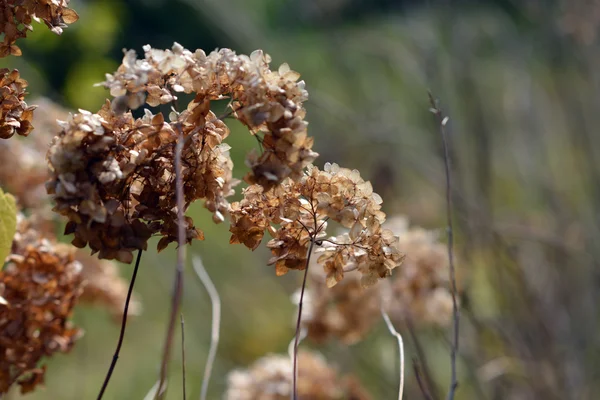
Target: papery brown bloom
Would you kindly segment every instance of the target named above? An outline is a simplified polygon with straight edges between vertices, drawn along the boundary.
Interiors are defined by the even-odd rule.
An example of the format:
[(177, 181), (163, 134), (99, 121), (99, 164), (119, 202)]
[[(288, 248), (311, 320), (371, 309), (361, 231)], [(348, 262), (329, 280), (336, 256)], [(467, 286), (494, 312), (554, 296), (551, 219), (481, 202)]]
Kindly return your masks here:
[[(106, 260), (100, 260), (81, 251), (76, 251), (76, 258), (82, 265), (82, 269), (81, 274), (83, 282), (83, 292), (79, 300), (81, 303), (85, 303), (103, 306), (110, 312), (115, 319), (120, 321), (122, 319), (128, 290), (128, 284), (119, 274), (119, 270), (114, 262)], [(130, 301), (128, 311), (129, 316), (139, 315), (141, 311), (141, 304), (134, 295)]]
[[(131, 263), (135, 249), (145, 249), (150, 235), (157, 234), (163, 236), (158, 245), (160, 251), (169, 243), (177, 240), (177, 213), (176, 209), (174, 156), (175, 146), (180, 134), (186, 139), (182, 154), (184, 191), (186, 206), (197, 199), (206, 198), (205, 206), (213, 212), (217, 221), (223, 220), (228, 204), (225, 198), (233, 193), (232, 187), (235, 183), (231, 177), (232, 164), (228, 152), (228, 146), (220, 142), (229, 134), (228, 128), (202, 103), (190, 103), (188, 109), (178, 115), (174, 113), (172, 122), (166, 122), (161, 114), (153, 114), (147, 110), (143, 118), (136, 119), (129, 113), (117, 114), (111, 108), (108, 101), (98, 114), (82, 111), (62, 123), (63, 130), (55, 140), (48, 153), (51, 178), (46, 186), (56, 203), (55, 211), (69, 217), (66, 233), (75, 233), (74, 246), (83, 247), (87, 244), (102, 258)], [(190, 217), (185, 217), (187, 241), (203, 238), (203, 234), (195, 228)]]
[[(398, 247), (398, 239), (391, 231), (380, 228), (386, 217), (381, 210), (381, 198), (373, 192), (371, 184), (361, 178), (358, 171), (341, 168), (336, 164), (327, 163), (322, 171), (311, 165), (298, 181), (285, 180), (277, 187), (266, 191), (256, 186), (251, 186), (244, 191), (244, 199), (231, 205), (231, 243), (243, 243), (252, 250), (257, 247), (266, 229), (274, 237), (267, 245), (273, 254), (269, 264), (275, 264), (277, 274), (281, 275), (291, 269), (305, 270), (310, 240), (320, 242), (315, 252), (322, 253), (318, 260), (325, 267), (327, 284), (330, 288), (343, 279), (345, 269), (357, 270), (362, 274), (361, 285), (372, 286), (378, 279), (390, 276), (392, 270), (402, 263), (403, 256)], [(327, 220), (333, 220), (350, 229), (348, 234), (326, 239)]]
[(175, 101), (177, 92), (196, 93), (195, 103), (201, 103), (230, 97), (233, 115), (259, 137), (262, 144), (262, 154), (252, 153), (248, 156), (247, 163), (253, 170), (245, 177), (248, 182), (257, 183), (268, 189), (279, 183), (288, 176), (295, 180), (301, 176), (304, 168), (316, 158), (317, 154), (312, 151), (313, 139), (307, 136), (307, 124), (304, 120), (305, 112), (302, 104), (308, 97), (303, 81), (298, 81), (300, 75), (283, 63), (276, 72), (269, 69), (270, 57), (258, 49), (249, 56), (239, 55), (229, 49), (221, 49), (206, 55), (203, 50), (190, 51), (175, 43), (171, 50), (157, 50), (145, 45), (145, 59), (137, 59), (134, 51), (126, 52), (123, 62), (115, 74), (108, 74), (104, 86), (110, 89), (111, 94), (133, 108), (142, 104), (139, 100), (146, 96), (145, 101), (150, 107)]
[(0, 158), (6, 166), (10, 164), (11, 168), (0, 168), (0, 185), (17, 198), (19, 205), (25, 208), (34, 208), (37, 215), (41, 209), (49, 202), (44, 184), (48, 178), (48, 167), (44, 157), (54, 136), (59, 133), (60, 129), (56, 122), (57, 119), (67, 119), (68, 112), (48, 99), (39, 98), (34, 100), (37, 108), (33, 117), (33, 124), (36, 128), (36, 133), (25, 140), (0, 140)]
[(74, 259), (74, 250), (71, 246), (58, 244), (40, 237), (39, 232), (20, 216), (17, 233), (13, 241), (12, 254), (6, 259), (7, 263), (0, 273), (0, 394), (6, 393), (13, 384), (20, 384), (22, 394), (33, 390), (37, 384), (42, 383), (45, 367), (39, 365), (40, 360), (57, 352), (68, 352), (81, 333), (69, 321), (72, 310), (82, 290), (81, 279), (81, 264)]
[(25, 98), (27, 83), (24, 79), (20, 78), (18, 70), (10, 70), (3, 67), (0, 71), (0, 139), (7, 139), (16, 134), (27, 137), (33, 128), (31, 123), (35, 106), (28, 106), (24, 99)]
[[(288, 356), (278, 355), (269, 355), (257, 361), (246, 370), (235, 370), (229, 373), (227, 377), (228, 386), (224, 398), (226, 400), (286, 400), (291, 397), (292, 387), (292, 361)], [(336, 370), (327, 364), (326, 360), (319, 353), (300, 351), (298, 355), (298, 398), (305, 400), (367, 400), (371, 398), (353, 377), (340, 378)]]
[(309, 272), (309, 283), (306, 287), (302, 324), (307, 330), (307, 334), (310, 339), (317, 342), (323, 342), (331, 338), (335, 338), (349, 344), (362, 340), (380, 320), (380, 307), (384, 307), (394, 322), (403, 325), (408, 318), (415, 324), (423, 326), (446, 326), (452, 319), (452, 299), (448, 284), (449, 268), (447, 251), (434, 232), (415, 227), (409, 229), (407, 219), (403, 217), (395, 217), (383, 224), (399, 237), (398, 247), (406, 256), (401, 268), (397, 269), (389, 280), (365, 288), (360, 283), (360, 276), (353, 272), (346, 273), (346, 277), (334, 287), (328, 288), (323, 279), (325, 273), (316, 262), (311, 264)]
[(10, 55), (17, 56), (22, 55), (21, 50), (15, 43), (17, 39), (26, 37), (28, 31), (34, 30), (31, 24), (33, 19), (41, 19), (48, 27), (53, 32), (60, 35), (62, 31), (67, 25), (77, 21), (78, 17), (77, 13), (73, 10), (68, 8), (69, 0), (2, 0), (0, 3), (0, 25), (4, 34), (4, 39), (0, 45), (0, 58)]
[(452, 296), (449, 283), (449, 262), (446, 246), (440, 242), (437, 233), (418, 227), (408, 228), (408, 223), (405, 217), (395, 217), (389, 221), (389, 226), (400, 237), (400, 246), (407, 254), (403, 267), (392, 280), (392, 292), (390, 297), (387, 301), (386, 307), (392, 319), (400, 321), (408, 317), (418, 324), (446, 326), (452, 321)]

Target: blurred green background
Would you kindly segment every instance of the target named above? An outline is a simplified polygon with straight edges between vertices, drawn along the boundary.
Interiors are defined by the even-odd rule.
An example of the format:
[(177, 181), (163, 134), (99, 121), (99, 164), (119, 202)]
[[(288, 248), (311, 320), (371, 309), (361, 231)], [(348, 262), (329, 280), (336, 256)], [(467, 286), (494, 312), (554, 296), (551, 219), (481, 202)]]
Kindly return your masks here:
[[(597, 38), (600, 2), (595, 0), (394, 1), (390, 0), (177, 0), (81, 1), (70, 2), (81, 18), (58, 38), (38, 23), (21, 45), (24, 57), (1, 60), (28, 80), (31, 97), (42, 94), (69, 108), (96, 111), (108, 95), (105, 89), (92, 86), (118, 67), (125, 47), (142, 53), (142, 45), (169, 49), (175, 40), (191, 50), (229, 47), (244, 54), (260, 47), (272, 56), (274, 67), (284, 62), (303, 75), (310, 97), (306, 107), (320, 167), (326, 160), (360, 170), (384, 199), (384, 209), (389, 215), (404, 214), (415, 224), (431, 229), (444, 229), (445, 221), (443, 158), (438, 129), (428, 106), (427, 89), (432, 91), (449, 117), (457, 247), (464, 292), (458, 397), (462, 399), (593, 399), (600, 388), (600, 347), (598, 299), (600, 292), (599, 208), (600, 204), (600, 55)], [(189, 252), (200, 254), (223, 300), (222, 334), (209, 397), (219, 399), (225, 389), (226, 373), (271, 352), (285, 352), (294, 332), (295, 308), (289, 300), (302, 275), (295, 273), (276, 279), (264, 247), (253, 253), (240, 246), (230, 246), (227, 225), (214, 226), (200, 203), (189, 211), (206, 235), (206, 241), (194, 243)], [(157, 379), (176, 257), (172, 248), (157, 256), (152, 250), (144, 255), (136, 290), (143, 304), (144, 314), (130, 320), (121, 356), (105, 399), (142, 399)], [(96, 396), (111, 359), (119, 328), (104, 310), (79, 307), (75, 319), (87, 332), (71, 353), (50, 359), (45, 389), (35, 391), (28, 399), (88, 399)], [(342, 371), (357, 374), (376, 400), (397, 398), (395, 343), (382, 324), (364, 341), (349, 348), (333, 342), (319, 349)], [(210, 336), (210, 301), (188, 264), (184, 300), (188, 397), (198, 397)], [(449, 333), (438, 328), (416, 331), (442, 398), (449, 381)], [(244, 174), (244, 154), (256, 144), (240, 125), (233, 125), (230, 142), (238, 178)], [(415, 344), (401, 326), (407, 343), (407, 399), (421, 398), (411, 367)], [(182, 399), (178, 342), (170, 371), (169, 399)], [(128, 277), (133, 267), (122, 266), (122, 275)]]

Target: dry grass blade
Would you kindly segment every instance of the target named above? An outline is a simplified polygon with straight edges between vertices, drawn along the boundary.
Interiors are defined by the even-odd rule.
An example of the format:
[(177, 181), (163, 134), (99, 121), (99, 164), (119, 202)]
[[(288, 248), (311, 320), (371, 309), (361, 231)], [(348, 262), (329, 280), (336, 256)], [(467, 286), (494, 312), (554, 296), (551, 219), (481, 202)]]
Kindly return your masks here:
[[(151, 400), (155, 399), (158, 394), (158, 389), (160, 382), (161, 381), (156, 381), (156, 382), (151, 388), (146, 395), (143, 400)], [(166, 390), (166, 381), (164, 385), (164, 386)]]
[(403, 396), (404, 386), (405, 365), (404, 358), (404, 352), (403, 339), (400, 333), (396, 331), (387, 313), (381, 307), (381, 313), (384, 320), (390, 333), (395, 336), (398, 342), (399, 351), (400, 373), (399, 371), (400, 377), (398, 397), (398, 400), (402, 400)]
[(193, 263), (194, 270), (207, 291), (211, 300), (212, 308), (211, 335), (211, 341), (203, 378), (200, 399), (202, 400), (206, 400), (207, 392), (212, 370), (216, 356), (220, 336), (221, 302), (220, 297), (217, 290), (203, 265), (201, 258), (198, 256), (194, 256), (192, 261)]
[(459, 346), (459, 330), (460, 312), (458, 306), (456, 280), (453, 251), (453, 235), (452, 212), (452, 186), (450, 162), (448, 143), (446, 131), (446, 126), (449, 118), (443, 115), (442, 111), (439, 107), (438, 102), (429, 91), (428, 93), (431, 107), (430, 111), (436, 116), (438, 123), (443, 146), (446, 183), (447, 230), (448, 244), (449, 270), (452, 296), (453, 310), (453, 335), (451, 347), (451, 379), (450, 386), (446, 400), (453, 400), (456, 389), (458, 387), (456, 359)]

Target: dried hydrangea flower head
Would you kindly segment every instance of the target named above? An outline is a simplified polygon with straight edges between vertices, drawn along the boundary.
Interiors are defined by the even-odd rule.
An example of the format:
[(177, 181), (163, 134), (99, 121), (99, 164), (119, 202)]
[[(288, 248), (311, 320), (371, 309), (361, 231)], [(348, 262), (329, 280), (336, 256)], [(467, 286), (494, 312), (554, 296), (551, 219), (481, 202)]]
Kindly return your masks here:
[[(386, 282), (363, 288), (359, 275), (350, 273), (334, 287), (328, 288), (324, 279), (324, 272), (311, 262), (311, 266), (309, 270), (309, 280), (304, 297), (304, 305), (301, 322), (302, 326), (306, 330), (308, 338), (317, 343), (325, 342), (331, 338), (335, 338), (346, 344), (353, 344), (363, 339), (372, 328), (380, 321), (381, 293), (382, 287)], [(299, 298), (298, 291), (294, 297)]]
[(398, 269), (388, 281), (380, 282), (375, 286), (363, 288), (357, 275), (352, 273), (334, 287), (329, 289), (323, 282), (323, 272), (313, 265), (309, 271), (310, 283), (306, 289), (302, 322), (302, 326), (306, 328), (308, 337), (315, 342), (323, 342), (331, 338), (335, 338), (349, 344), (362, 340), (380, 320), (379, 310), (382, 304), (396, 323), (403, 324), (408, 316), (415, 323), (426, 326), (431, 325), (446, 326), (452, 319), (452, 299), (448, 281), (449, 265), (446, 247), (438, 239), (436, 233), (417, 227), (409, 228), (407, 219), (401, 216), (390, 219), (383, 225), (399, 236), (399, 247), (406, 255), (402, 267)]
[(7, 139), (16, 134), (27, 137), (33, 128), (31, 121), (33, 117), (33, 110), (37, 107), (33, 106), (28, 106), (24, 99), (26, 93), (27, 81), (21, 78), (18, 70), (10, 70), (6, 68), (0, 68), (0, 139)]
[[(117, 321), (122, 320), (128, 289), (128, 284), (119, 274), (119, 270), (114, 262), (106, 260), (100, 260), (81, 251), (77, 251), (75, 257), (83, 266), (81, 273), (83, 284), (83, 292), (80, 298), (79, 302), (105, 307)], [(128, 311), (129, 316), (139, 315), (141, 311), (141, 304), (134, 294), (129, 304)]]
[(401, 248), (406, 251), (407, 256), (402, 269), (392, 281), (392, 291), (390, 299), (386, 299), (388, 311), (393, 320), (401, 321), (407, 317), (411, 318), (414, 322), (427, 325), (432, 324), (444, 326), (448, 325), (452, 319), (452, 296), (449, 283), (449, 262), (446, 246), (439, 241), (439, 235), (435, 232), (416, 227), (409, 228), (407, 219), (403, 217), (395, 217), (389, 221), (389, 227), (399, 235)]
[(135, 108), (143, 103), (142, 98), (150, 107), (175, 101), (177, 92), (193, 93), (197, 96), (192, 103), (198, 104), (226, 98), (230, 99), (233, 115), (250, 129), (262, 143), (262, 154), (251, 153), (246, 162), (252, 169), (245, 179), (251, 183), (258, 183), (267, 188), (277, 184), (290, 175), (294, 180), (301, 176), (303, 168), (313, 161), (318, 155), (311, 150), (313, 142), (307, 135), (307, 124), (304, 120), (305, 112), (302, 104), (308, 97), (303, 81), (297, 81), (300, 75), (284, 63), (276, 72), (269, 69), (270, 57), (258, 49), (249, 56), (239, 55), (229, 49), (221, 49), (206, 55), (202, 50), (190, 51), (175, 43), (171, 50), (157, 50), (145, 45), (145, 59), (137, 59), (134, 51), (126, 52), (123, 62), (115, 74), (107, 74), (107, 78), (103, 85), (118, 99), (120, 104), (127, 104), (129, 108)]
[(76, 22), (79, 19), (77, 13), (73, 10), (68, 8), (69, 0), (4, 0), (0, 2), (0, 24), (4, 38), (0, 46), (0, 58), (10, 55), (17, 56), (22, 55), (21, 50), (15, 43), (17, 39), (26, 37), (27, 31), (33, 31), (32, 20), (42, 20), (53, 33), (60, 35), (63, 29), (69, 24)]
[(34, 99), (37, 108), (33, 116), (33, 124), (36, 128), (36, 133), (25, 140), (0, 140), (0, 158), (6, 166), (10, 164), (11, 168), (0, 168), (0, 185), (17, 198), (20, 207), (35, 209), (36, 215), (48, 202), (44, 184), (49, 176), (45, 155), (54, 136), (58, 133), (60, 129), (56, 122), (57, 119), (67, 119), (68, 112), (53, 102), (45, 98)]
[[(291, 397), (292, 389), (292, 362), (288, 356), (278, 355), (269, 355), (257, 361), (246, 370), (234, 370), (227, 375), (227, 390), (224, 396), (224, 400), (286, 400)], [(298, 398), (305, 400), (340, 400), (344, 399), (361, 400), (367, 400), (371, 398), (362, 387), (351, 377), (340, 378), (336, 370), (327, 364), (326, 360), (318, 353), (302, 351), (298, 355), (299, 359), (298, 382)]]
[[(318, 261), (325, 269), (327, 286), (332, 287), (343, 278), (345, 271), (358, 270), (361, 274), (361, 285), (369, 286), (390, 275), (392, 270), (401, 264), (403, 257), (398, 247), (398, 238), (392, 232), (381, 227), (386, 215), (381, 210), (381, 197), (373, 192), (371, 184), (361, 178), (358, 171), (341, 168), (336, 164), (327, 163), (322, 171), (311, 165), (298, 181), (286, 180), (280, 185), (268, 190), (253, 184), (244, 190), (244, 199), (231, 205), (231, 243), (242, 243), (254, 250), (262, 240), (266, 229), (274, 238), (267, 244), (273, 255), (269, 263), (275, 264), (277, 275), (285, 274), (289, 269), (305, 269), (309, 244), (314, 239), (319, 245), (316, 251), (321, 253)], [(349, 229), (349, 233), (326, 239), (327, 220), (335, 221)]]
[(12, 254), (6, 259), (7, 263), (0, 273), (0, 394), (6, 393), (13, 384), (20, 384), (22, 394), (33, 390), (37, 384), (42, 383), (46, 366), (40, 366), (40, 360), (57, 352), (68, 352), (79, 335), (79, 330), (71, 325), (69, 318), (81, 292), (81, 264), (74, 259), (74, 249), (70, 246), (57, 244), (40, 237), (38, 232), (21, 216), (13, 243)]
[[(114, 75), (108, 74), (104, 84), (115, 98), (95, 114), (81, 110), (62, 124), (63, 129), (47, 154), (51, 173), (47, 189), (56, 202), (56, 211), (68, 217), (67, 233), (75, 233), (74, 244), (79, 247), (87, 245), (102, 258), (131, 262), (135, 249), (145, 249), (148, 237), (160, 234), (159, 251), (176, 239), (177, 225), (176, 219), (174, 153), (175, 145), (180, 135), (184, 137), (183, 162), (183, 178), (186, 208), (194, 200), (203, 199), (215, 222), (223, 222), (230, 205), (227, 200), (237, 182), (232, 176), (233, 164), (228, 154), (229, 146), (222, 141), (229, 135), (229, 129), (210, 109), (210, 101), (230, 97), (233, 115), (248, 126), (261, 141), (263, 152), (261, 156), (248, 159), (252, 169), (246, 179), (271, 189), (288, 176), (295, 178), (301, 176), (303, 168), (317, 156), (312, 150), (312, 139), (307, 137), (302, 104), (307, 95), (302, 82), (297, 82), (298, 75), (284, 66), (276, 72), (268, 70), (268, 57), (259, 51), (250, 56), (237, 55), (226, 48), (206, 55), (201, 49), (193, 53), (177, 44), (170, 50), (158, 50), (145, 46), (145, 59), (137, 59), (134, 51), (126, 52), (122, 64)], [(174, 102), (178, 92), (194, 93), (195, 97), (182, 112), (171, 112), (168, 122), (161, 113), (155, 115), (146, 108), (144, 117), (136, 119), (126, 110), (144, 105), (153, 106)], [(187, 241), (204, 238), (190, 218), (186, 218)]]

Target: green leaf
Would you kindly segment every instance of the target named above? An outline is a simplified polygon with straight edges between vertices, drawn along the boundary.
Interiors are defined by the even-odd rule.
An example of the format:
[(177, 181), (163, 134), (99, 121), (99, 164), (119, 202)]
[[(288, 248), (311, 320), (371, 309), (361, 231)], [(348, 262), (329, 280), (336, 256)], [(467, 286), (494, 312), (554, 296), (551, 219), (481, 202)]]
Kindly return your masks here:
[(9, 194), (5, 194), (0, 188), (0, 269), (4, 263), (5, 258), (10, 254), (12, 243), (16, 230), (16, 222), (17, 210), (15, 198)]

